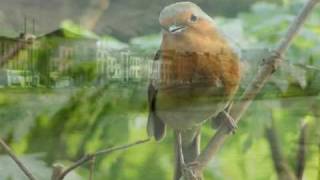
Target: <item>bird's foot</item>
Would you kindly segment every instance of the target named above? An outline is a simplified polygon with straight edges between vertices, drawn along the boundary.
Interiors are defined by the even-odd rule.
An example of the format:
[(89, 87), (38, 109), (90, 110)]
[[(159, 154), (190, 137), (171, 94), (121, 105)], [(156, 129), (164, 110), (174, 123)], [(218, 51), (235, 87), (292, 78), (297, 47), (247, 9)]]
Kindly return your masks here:
[(199, 162), (195, 161), (193, 162), (191, 162), (183, 165), (183, 177), (184, 179), (182, 180), (190, 180), (188, 179), (196, 180), (194, 179), (198, 180), (202, 180), (202, 177), (200, 172), (199, 171), (199, 164), (200, 166)]
[(238, 127), (236, 122), (233, 118), (233, 116), (232, 118), (228, 112), (224, 110), (224, 111), (221, 112), (225, 115), (224, 116), (223, 118), (226, 124), (232, 133), (234, 134), (236, 130)]

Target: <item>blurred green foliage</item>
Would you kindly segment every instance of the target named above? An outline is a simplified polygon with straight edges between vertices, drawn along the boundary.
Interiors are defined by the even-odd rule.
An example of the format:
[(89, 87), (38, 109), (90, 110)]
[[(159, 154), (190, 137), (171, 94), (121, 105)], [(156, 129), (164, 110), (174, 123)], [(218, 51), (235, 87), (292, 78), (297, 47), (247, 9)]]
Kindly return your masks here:
[[(39, 179), (50, 179), (51, 164), (58, 162), (67, 167), (84, 154), (105, 148), (123, 144), (147, 137), (145, 128), (147, 116), (146, 100), (147, 90), (147, 82), (141, 83), (128, 82), (124, 83), (104, 83), (96, 85), (95, 63), (90, 60), (76, 64), (68, 69), (65, 74), (49, 75), (45, 59), (49, 60), (54, 50), (59, 44), (61, 40), (54, 40), (51, 42), (45, 41), (47, 46), (37, 52), (34, 59), (37, 63), (35, 69), (44, 80), (38, 88), (22, 88), (16, 87), (0, 89), (0, 134), (23, 159), (27, 166), (31, 168)], [(320, 100), (319, 94), (320, 86), (320, 29), (319, 25), (320, 11), (319, 6), (294, 41), (285, 58), (284, 64), (260, 94), (240, 123), (240, 128), (235, 135), (230, 138), (206, 170), (205, 174), (206, 180), (215, 179), (242, 179), (251, 180), (278, 179), (273, 166), (268, 142), (265, 137), (265, 128), (270, 126), (273, 121), (278, 131), (282, 149), (292, 169), (295, 169), (300, 125), (303, 120), (309, 123), (305, 179), (316, 179), (320, 170), (319, 164)], [(282, 5), (263, 3), (255, 3), (249, 12), (239, 14), (236, 18), (229, 19), (221, 18), (216, 18), (218, 24), (243, 52), (243, 59), (246, 66), (244, 72), (243, 83), (239, 94), (243, 91), (257, 70), (259, 65), (262, 61), (263, 54), (268, 53), (268, 49), (274, 47), (301, 8), (303, 1), (287, 1)], [(152, 142), (111, 154), (105, 157), (98, 157), (95, 164), (95, 179), (132, 180), (136, 179), (155, 180), (171, 179), (173, 171), (173, 139), (171, 135), (160, 143)], [(149, 36), (133, 38), (127, 45), (109, 37), (104, 37), (106, 42), (139, 54), (153, 54), (157, 49), (160, 42), (160, 35), (149, 35)], [(24, 177), (16, 174), (17, 170), (4, 153), (0, 158), (0, 178), (19, 180)], [(70, 88), (50, 88), (50, 83), (57, 80), (53, 77), (64, 77), (69, 76), (74, 80), (82, 74), (89, 74), (86, 79), (80, 79), (83, 85)], [(63, 27), (81, 36), (99, 38), (92, 34), (75, 26), (72, 22), (64, 22)], [(84, 165), (68, 176), (67, 179), (85, 179), (88, 175), (88, 166)], [(215, 132), (207, 125), (203, 130), (203, 145)], [(70, 39), (77, 39), (72, 32)]]

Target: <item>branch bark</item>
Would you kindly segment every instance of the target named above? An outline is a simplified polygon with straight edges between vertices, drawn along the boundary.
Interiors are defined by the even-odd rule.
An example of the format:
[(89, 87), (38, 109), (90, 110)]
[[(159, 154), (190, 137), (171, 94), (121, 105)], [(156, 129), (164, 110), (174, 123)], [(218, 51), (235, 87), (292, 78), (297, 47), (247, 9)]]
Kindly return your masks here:
[(296, 180), (296, 177), (293, 172), (284, 156), (282, 152), (279, 137), (274, 123), (273, 120), (271, 126), (265, 128), (265, 135), (269, 143), (270, 147), (271, 154), (273, 161), (274, 166), (277, 173), (278, 177), (279, 180)]
[(95, 157), (92, 159), (91, 159), (89, 163), (91, 164), (89, 164), (90, 168), (89, 173), (89, 178), (87, 179), (92, 180), (94, 179), (94, 173), (95, 161)]
[(17, 43), (10, 49), (4, 55), (0, 56), (0, 68), (4, 66), (7, 62), (18, 54), (21, 50), (25, 49), (32, 44), (35, 40), (35, 36), (34, 36), (30, 34), (24, 34), (23, 36), (17, 39)]
[[(264, 86), (281, 63), (282, 57), (289, 46), (292, 40), (302, 26), (308, 16), (319, 0), (309, 0), (305, 5), (302, 10), (290, 26), (285, 36), (281, 39), (271, 55), (266, 59), (264, 61), (257, 75), (248, 87), (238, 102), (234, 104), (233, 108), (231, 110), (230, 114), (236, 122), (237, 123), (248, 108), (252, 101)], [(220, 127), (216, 133), (209, 142), (208, 144), (199, 156), (198, 155), (197, 161), (200, 167), (197, 168), (203, 169), (209, 162), (220, 148), (224, 142), (231, 133), (226, 123), (224, 125)]]
[(109, 0), (91, 0), (88, 8), (86, 13), (85, 14), (81, 19), (81, 25), (85, 28), (89, 30), (94, 30), (99, 20), (102, 16), (104, 12), (108, 9), (110, 3)]
[(4, 140), (0, 138), (0, 144), (8, 155), (12, 158), (17, 165), (28, 178), (30, 180), (35, 180), (35, 178), (32, 174), (28, 169), (19, 159), (11, 149), (5, 142)]
[[(133, 143), (115, 147), (102, 150), (96, 152), (92, 154), (89, 154), (85, 155), (79, 160), (69, 167), (64, 170), (60, 171), (60, 173), (56, 173), (56, 174), (52, 176), (52, 180), (63, 180), (70, 172), (86, 163), (91, 160), (96, 158), (98, 156), (102, 155), (106, 155), (115, 151), (124, 150), (125, 150), (134, 146), (142, 144), (147, 142), (151, 140), (150, 139), (147, 139), (143, 140), (137, 141)], [(61, 168), (61, 167), (62, 166), (58, 167), (57, 171), (53, 171), (56, 172)], [(56, 169), (55, 167), (54, 169)]]
[(300, 130), (299, 144), (298, 148), (297, 157), (296, 174), (298, 180), (302, 180), (305, 167), (306, 157), (307, 145), (306, 147), (307, 141), (307, 132), (308, 126), (306, 122), (302, 122), (302, 124)]

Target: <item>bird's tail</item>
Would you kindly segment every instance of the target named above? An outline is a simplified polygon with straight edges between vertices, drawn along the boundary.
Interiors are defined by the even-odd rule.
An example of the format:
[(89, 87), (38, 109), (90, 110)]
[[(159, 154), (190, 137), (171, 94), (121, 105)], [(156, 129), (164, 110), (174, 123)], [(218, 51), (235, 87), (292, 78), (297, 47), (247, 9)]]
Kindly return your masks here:
[[(188, 130), (180, 131), (181, 135), (181, 141), (183, 156), (184, 160), (186, 164), (193, 162), (199, 154), (200, 152), (200, 128), (196, 128), (198, 129), (192, 129)], [(175, 169), (174, 180), (180, 180), (180, 179), (182, 175), (181, 158), (180, 151), (178, 145), (179, 139), (178, 132), (175, 132), (175, 158), (176, 156)]]

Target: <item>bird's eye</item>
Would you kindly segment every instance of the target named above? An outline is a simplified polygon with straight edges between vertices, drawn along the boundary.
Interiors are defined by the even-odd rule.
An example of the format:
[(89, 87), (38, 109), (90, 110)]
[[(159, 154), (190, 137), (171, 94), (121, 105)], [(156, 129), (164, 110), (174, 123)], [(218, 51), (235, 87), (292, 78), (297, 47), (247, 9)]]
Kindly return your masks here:
[(198, 17), (193, 14), (192, 14), (190, 18), (190, 21), (194, 22), (197, 21)]

